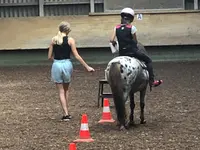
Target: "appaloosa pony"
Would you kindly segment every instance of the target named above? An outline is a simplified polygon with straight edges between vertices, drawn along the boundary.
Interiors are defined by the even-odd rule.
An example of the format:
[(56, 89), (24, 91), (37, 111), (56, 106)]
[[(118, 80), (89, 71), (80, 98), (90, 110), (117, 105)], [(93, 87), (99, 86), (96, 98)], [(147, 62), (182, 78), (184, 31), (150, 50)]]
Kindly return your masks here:
[[(129, 126), (134, 124), (134, 110), (135, 106), (134, 97), (134, 93), (139, 92), (140, 92), (140, 106), (141, 110), (140, 117), (141, 120), (140, 123), (143, 124), (146, 122), (144, 118), (145, 97), (147, 88), (149, 81), (149, 75), (145, 64), (137, 59), (133, 57), (123, 56), (119, 56), (114, 58), (109, 62), (105, 71), (106, 75), (106, 77), (110, 86), (112, 92), (118, 121), (120, 128), (120, 130), (124, 129), (128, 129)], [(126, 101), (127, 103), (128, 97), (130, 97), (130, 108), (131, 112), (129, 117), (129, 121), (128, 122), (125, 105)], [(146, 52), (145, 48), (140, 44), (138, 46), (140, 51)]]

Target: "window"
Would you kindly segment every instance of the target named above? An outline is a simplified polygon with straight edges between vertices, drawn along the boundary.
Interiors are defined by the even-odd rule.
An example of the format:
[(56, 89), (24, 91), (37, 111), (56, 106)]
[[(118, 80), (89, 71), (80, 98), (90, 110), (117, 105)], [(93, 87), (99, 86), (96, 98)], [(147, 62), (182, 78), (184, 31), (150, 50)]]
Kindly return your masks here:
[(188, 10), (195, 10), (193, 9), (197, 10), (195, 9), (200, 9), (200, 0), (185, 0), (185, 9)]

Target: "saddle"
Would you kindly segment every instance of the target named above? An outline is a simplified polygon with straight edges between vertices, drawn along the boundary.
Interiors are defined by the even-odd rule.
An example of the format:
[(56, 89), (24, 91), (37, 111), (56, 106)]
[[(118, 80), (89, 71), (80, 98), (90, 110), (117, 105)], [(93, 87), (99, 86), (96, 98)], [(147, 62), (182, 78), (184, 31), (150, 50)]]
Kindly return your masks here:
[(144, 61), (142, 61), (134, 57), (137, 61), (142, 67), (142, 68), (147, 70), (147, 67)]

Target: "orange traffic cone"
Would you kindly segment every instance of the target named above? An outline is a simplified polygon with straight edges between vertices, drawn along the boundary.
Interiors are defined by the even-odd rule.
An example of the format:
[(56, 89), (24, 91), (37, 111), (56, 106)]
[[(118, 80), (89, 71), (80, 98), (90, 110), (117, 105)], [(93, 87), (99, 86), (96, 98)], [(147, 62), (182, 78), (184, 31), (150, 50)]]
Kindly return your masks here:
[(113, 122), (116, 120), (112, 119), (112, 116), (110, 111), (109, 100), (108, 99), (104, 99), (104, 105), (103, 109), (102, 118), (99, 122), (100, 123), (109, 122)]
[(74, 143), (70, 143), (69, 146), (69, 150), (76, 150), (76, 144)]
[(79, 135), (80, 138), (76, 140), (73, 141), (75, 142), (93, 142), (94, 141), (90, 136), (90, 134), (88, 124), (88, 119), (86, 114), (83, 114), (82, 117), (80, 130)]

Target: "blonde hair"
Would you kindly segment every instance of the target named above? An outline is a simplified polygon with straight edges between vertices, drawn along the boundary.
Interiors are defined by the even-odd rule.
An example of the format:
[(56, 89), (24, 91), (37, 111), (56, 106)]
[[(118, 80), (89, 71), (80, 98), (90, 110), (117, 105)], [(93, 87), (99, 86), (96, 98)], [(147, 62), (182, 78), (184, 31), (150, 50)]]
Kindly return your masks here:
[(64, 21), (60, 23), (59, 26), (59, 30), (57, 34), (57, 35), (52, 38), (52, 42), (55, 44), (60, 45), (63, 43), (63, 37), (67, 35), (69, 35), (67, 34), (71, 31), (70, 26), (70, 24), (68, 22)]

